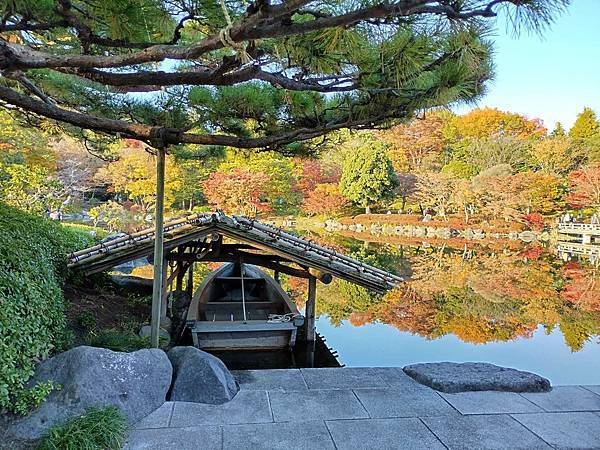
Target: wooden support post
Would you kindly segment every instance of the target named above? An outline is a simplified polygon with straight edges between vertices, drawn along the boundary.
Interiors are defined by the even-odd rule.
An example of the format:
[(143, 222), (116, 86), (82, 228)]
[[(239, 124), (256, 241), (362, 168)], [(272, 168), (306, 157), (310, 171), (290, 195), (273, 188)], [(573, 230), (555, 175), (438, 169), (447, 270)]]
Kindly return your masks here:
[(188, 278), (186, 288), (188, 294), (190, 298), (192, 297), (193, 293), (193, 278), (194, 264), (192, 261), (189, 266), (188, 273)]
[(178, 291), (182, 291), (183, 289), (183, 280), (185, 276), (184, 264), (181, 260), (176, 263), (177, 270), (176, 283), (176, 288), (174, 288)]
[(314, 342), (316, 333), (315, 326), (316, 293), (316, 284), (317, 280), (315, 276), (310, 276), (308, 280), (308, 297), (305, 309), (306, 309), (305, 315), (306, 327), (306, 338), (307, 342)]
[(163, 259), (163, 272), (162, 285), (161, 306), (160, 325), (165, 326), (169, 325), (169, 322), (167, 316), (168, 301), (170, 290), (171, 292), (172, 280), (169, 284), (169, 277), (168, 270), (169, 266), (168, 261), (166, 255)]
[(160, 327), (163, 273), (165, 271), (163, 254), (164, 232), (164, 190), (165, 168), (165, 148), (158, 148), (156, 158), (157, 182), (156, 188), (157, 194), (155, 209), (155, 228), (154, 263), (153, 293), (152, 300), (151, 337), (151, 347), (158, 348)]

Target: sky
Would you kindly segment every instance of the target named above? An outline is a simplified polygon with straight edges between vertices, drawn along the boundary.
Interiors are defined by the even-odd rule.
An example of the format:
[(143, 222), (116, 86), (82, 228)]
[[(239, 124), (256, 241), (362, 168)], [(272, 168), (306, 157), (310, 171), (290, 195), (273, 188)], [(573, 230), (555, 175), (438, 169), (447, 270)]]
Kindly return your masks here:
[[(530, 35), (523, 33), (515, 38), (510, 31), (505, 30), (505, 21), (499, 20), (497, 34), (491, 38), (495, 41), (495, 79), (488, 84), (488, 93), (477, 103), (476, 107), (495, 107), (502, 110), (520, 113), (530, 118), (538, 118), (543, 120), (545, 126), (551, 130), (558, 120), (568, 129), (585, 106), (590, 106), (600, 117), (600, 0), (572, 0), (572, 4), (564, 15), (560, 16), (553, 25), (540, 36), (535, 34)], [(459, 114), (470, 110), (473, 106), (456, 108)]]

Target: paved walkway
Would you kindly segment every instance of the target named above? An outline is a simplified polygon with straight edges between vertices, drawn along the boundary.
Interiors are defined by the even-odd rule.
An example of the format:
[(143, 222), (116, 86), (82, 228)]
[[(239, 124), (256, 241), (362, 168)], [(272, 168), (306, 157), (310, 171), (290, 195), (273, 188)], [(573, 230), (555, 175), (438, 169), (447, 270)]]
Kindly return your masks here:
[(397, 368), (345, 368), (341, 369), (299, 369), (240, 371), (234, 373), (242, 389), (231, 402), (221, 405), (169, 402), (141, 421), (130, 434), (127, 450), (152, 449), (352, 449), (529, 449), (574, 448), (600, 449), (600, 386), (557, 386), (550, 393), (524, 394), (485, 391), (455, 394), (443, 394), (418, 384)]

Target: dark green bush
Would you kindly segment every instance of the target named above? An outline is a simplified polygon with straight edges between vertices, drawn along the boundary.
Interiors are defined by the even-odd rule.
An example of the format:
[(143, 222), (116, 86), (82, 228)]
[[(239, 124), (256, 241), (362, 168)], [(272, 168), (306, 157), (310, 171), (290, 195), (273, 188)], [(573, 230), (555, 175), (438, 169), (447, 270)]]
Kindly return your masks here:
[(114, 450), (120, 449), (127, 435), (127, 420), (117, 407), (108, 407), (101, 409), (90, 409), (85, 415), (74, 418), (61, 425), (51, 428), (48, 433), (41, 441), (38, 450)]
[(87, 233), (66, 228), (51, 220), (23, 212), (0, 203), (0, 410), (4, 409), (23, 414), (31, 407), (40, 403), (51, 387), (46, 384), (26, 390), (25, 384), (33, 373), (35, 361), (45, 358), (53, 351), (59, 350), (68, 338), (61, 285), (66, 274), (66, 254), (71, 251), (91, 245), (94, 239)]
[(76, 321), (78, 326), (87, 331), (92, 330), (96, 325), (97, 320), (94, 314), (90, 311), (84, 311), (77, 317)]
[(149, 337), (141, 337), (133, 332), (114, 329), (107, 329), (91, 334), (88, 339), (88, 345), (95, 347), (99, 347), (121, 352), (130, 352), (150, 347), (150, 341)]

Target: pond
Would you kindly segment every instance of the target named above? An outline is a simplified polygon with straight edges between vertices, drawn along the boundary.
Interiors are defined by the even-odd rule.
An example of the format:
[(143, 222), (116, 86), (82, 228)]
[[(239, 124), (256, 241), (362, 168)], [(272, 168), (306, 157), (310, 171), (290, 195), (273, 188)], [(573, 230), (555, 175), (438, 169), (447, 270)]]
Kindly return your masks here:
[[(328, 286), (319, 283), (317, 299), (317, 330), (339, 355), (339, 361), (347, 366), (403, 366), (410, 363), (440, 361), (484, 361), (535, 372), (547, 377), (555, 384), (600, 384), (600, 271), (592, 259), (561, 251), (557, 244), (526, 244), (517, 240), (498, 239), (487, 242), (465, 242), (455, 239), (426, 242), (398, 237), (344, 235), (329, 233), (309, 233), (306, 237), (340, 250), (374, 265), (394, 271), (408, 279), (405, 286), (382, 297), (374, 295), (338, 279)], [(290, 279), (285, 287), (294, 292), (298, 303), (303, 303), (305, 288), (303, 284)]]

